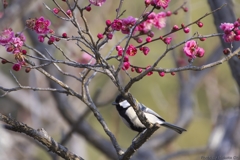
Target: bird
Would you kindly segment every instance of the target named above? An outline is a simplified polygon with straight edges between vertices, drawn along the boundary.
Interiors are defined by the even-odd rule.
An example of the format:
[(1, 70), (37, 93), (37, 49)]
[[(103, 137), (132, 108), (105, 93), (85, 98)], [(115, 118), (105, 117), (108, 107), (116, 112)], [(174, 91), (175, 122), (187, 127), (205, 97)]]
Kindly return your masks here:
[[(145, 130), (146, 128), (144, 124), (142, 124), (133, 108), (127, 100), (126, 100), (121, 94), (116, 97), (115, 102), (112, 103), (112, 105), (115, 105), (118, 112), (125, 125), (134, 131), (140, 132), (139, 133), (139, 134)], [(144, 105), (145, 104), (140, 103), (135, 99), (137, 104), (139, 108), (144, 114), (148, 121), (154, 124), (157, 123), (163, 126), (173, 130), (180, 134), (185, 131), (187, 131), (185, 129), (172, 124), (165, 121), (162, 117), (152, 110)]]

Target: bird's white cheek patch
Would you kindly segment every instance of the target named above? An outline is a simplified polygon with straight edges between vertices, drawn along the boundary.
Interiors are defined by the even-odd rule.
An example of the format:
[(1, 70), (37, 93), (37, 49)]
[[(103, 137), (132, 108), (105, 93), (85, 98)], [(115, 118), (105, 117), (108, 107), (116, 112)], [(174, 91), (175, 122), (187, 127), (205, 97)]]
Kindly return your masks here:
[(127, 102), (129, 101), (125, 100), (124, 101), (119, 103), (121, 107), (122, 106), (124, 108), (126, 108), (130, 106), (132, 106)]

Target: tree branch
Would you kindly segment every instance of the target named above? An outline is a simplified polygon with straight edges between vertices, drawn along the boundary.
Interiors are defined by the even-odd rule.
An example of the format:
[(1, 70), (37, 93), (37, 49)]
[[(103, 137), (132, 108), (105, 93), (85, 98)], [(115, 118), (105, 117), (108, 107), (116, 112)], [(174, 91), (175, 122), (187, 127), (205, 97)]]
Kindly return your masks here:
[(158, 128), (160, 128), (160, 125), (159, 124), (155, 124), (151, 126), (152, 127), (147, 129), (142, 133), (141, 133), (140, 137), (134, 141), (132, 143), (128, 149), (126, 151), (120, 158), (120, 160), (126, 160), (130, 159), (133, 154), (145, 143)]
[(69, 151), (68, 150), (67, 148), (59, 144), (51, 137), (48, 134), (42, 127), (42, 129), (38, 129), (36, 130), (32, 128), (21, 122), (19, 122), (15, 120), (0, 113), (0, 121), (2, 121), (11, 126), (11, 130), (16, 132), (23, 133), (37, 140), (37, 141), (41, 143), (49, 149), (49, 151), (51, 151), (65, 159), (70, 160), (84, 160), (83, 158), (76, 155)]

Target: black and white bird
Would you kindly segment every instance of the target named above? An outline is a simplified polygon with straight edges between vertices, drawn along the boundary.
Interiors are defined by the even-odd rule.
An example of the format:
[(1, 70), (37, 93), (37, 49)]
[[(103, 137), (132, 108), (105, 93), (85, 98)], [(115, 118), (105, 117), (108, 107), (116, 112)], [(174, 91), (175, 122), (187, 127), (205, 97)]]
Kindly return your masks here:
[[(118, 112), (121, 118), (126, 125), (131, 129), (140, 133), (141, 132), (145, 130), (146, 128), (144, 124), (142, 124), (133, 108), (130, 104), (122, 95), (118, 95), (116, 98), (115, 102), (111, 103), (114, 105), (115, 105)], [(137, 101), (136, 102), (137, 104), (141, 110), (142, 110), (149, 122), (154, 123), (152, 124), (158, 123), (162, 126), (169, 128), (175, 131), (180, 134), (184, 131), (186, 131), (186, 130), (177, 126), (167, 122), (160, 116), (155, 112), (149, 108), (142, 104)]]

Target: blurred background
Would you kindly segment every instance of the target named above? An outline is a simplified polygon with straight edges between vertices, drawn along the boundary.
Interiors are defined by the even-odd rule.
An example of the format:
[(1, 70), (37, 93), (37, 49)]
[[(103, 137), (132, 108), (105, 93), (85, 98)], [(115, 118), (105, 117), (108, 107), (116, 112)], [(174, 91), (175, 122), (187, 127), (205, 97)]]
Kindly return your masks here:
[[(232, 75), (233, 70), (227, 62), (201, 72), (189, 71), (184, 71), (175, 75), (167, 74), (162, 78), (156, 73), (145, 77), (140, 81), (134, 84), (130, 90), (133, 96), (143, 103), (157, 112), (168, 122), (176, 123), (188, 130), (181, 135), (176, 135), (171, 131), (167, 131), (161, 127), (140, 150), (136, 153), (135, 157), (151, 154), (152, 159), (198, 159), (209, 156), (239, 156), (239, 127), (240, 123), (238, 111), (239, 103), (239, 87)], [(103, 160), (108, 159), (114, 159), (115, 154), (108, 137), (94, 116), (79, 99), (64, 95), (60, 96), (47, 92), (36, 92), (28, 90), (15, 91), (0, 99), (0, 113), (10, 116), (36, 129), (43, 128), (58, 142), (62, 142), (69, 132), (70, 138), (62, 143), (76, 154), (87, 159)], [(51, 27), (57, 36), (65, 32), (70, 36), (77, 36), (77, 31), (71, 23), (57, 18), (48, 10), (44, 7), (43, 2), (52, 9), (57, 6), (51, 1), (15, 0), (9, 2), (7, 9), (1, 8), (0, 30), (11, 27), (15, 32), (23, 31), (27, 38), (26, 43), (45, 53), (45, 48), (58, 59), (64, 59), (61, 53), (52, 46), (38, 42), (37, 37), (32, 31), (24, 30), (25, 19), (43, 16), (52, 22)], [(100, 74), (91, 83), (91, 92), (95, 102), (109, 127), (116, 137), (121, 147), (128, 148), (137, 133), (130, 130), (123, 124), (116, 111), (115, 107), (111, 105), (118, 93), (117, 89), (107, 76)], [(40, 160), (61, 159), (46, 151), (46, 149), (29, 137), (0, 128), (0, 159), (29, 159)], [(159, 31), (154, 30), (156, 38), (171, 31), (172, 26), (191, 23), (217, 7), (218, 2), (224, 4), (225, 0), (213, 1), (186, 0), (187, 13), (180, 9), (177, 14), (167, 18), (167, 27)], [(105, 27), (105, 21), (114, 19), (118, 3), (109, 0), (101, 7), (92, 6), (91, 12), (84, 12), (92, 34), (97, 38), (96, 35), (103, 32)], [(197, 32), (201, 35), (217, 33), (216, 23), (233, 22), (234, 17), (228, 14), (229, 21), (216, 14), (215, 21), (213, 15), (208, 16), (202, 20), (204, 25), (201, 29), (196, 25), (190, 26), (190, 33), (186, 34), (181, 31), (171, 35), (173, 39), (172, 44), (177, 44), (191, 37)], [(212, 37), (203, 42), (198, 41), (200, 47), (205, 48), (205, 57), (196, 60), (193, 64), (199, 66), (219, 59), (224, 56), (222, 53), (223, 45), (219, 37)], [(157, 41), (149, 45), (150, 53), (146, 56), (139, 52), (135, 57), (131, 57), (130, 61), (133, 65), (145, 67), (151, 64), (162, 54), (166, 47), (164, 43)], [(14, 73), (22, 85), (37, 87), (48, 87), (52, 85), (44, 75), (34, 70), (29, 73), (22, 71)], [(171, 52), (159, 63), (158, 67), (171, 68), (188, 64), (187, 58), (182, 51), (183, 45)], [(134, 0), (130, 1), (124, 1), (122, 9), (127, 11), (121, 16), (125, 18), (129, 16), (139, 17), (144, 9), (143, 1)], [(74, 41), (61, 41), (57, 43), (70, 58), (80, 62), (83, 54)], [(13, 67), (9, 64), (0, 64), (0, 86), (11, 88), (18, 86), (9, 71)], [(240, 17), (240, 1), (228, 1), (228, 5), (224, 8), (235, 14), (235, 19)], [(101, 55), (106, 55), (123, 36), (117, 32), (114, 37), (101, 51)], [(80, 84), (73, 79), (52, 72), (64, 80), (69, 86), (80, 90)], [(172, 0), (167, 10), (174, 11), (186, 1)], [(60, 65), (64, 71), (77, 75), (82, 70)], [(8, 59), (13, 58), (1, 47), (1, 57)], [(121, 76), (123, 85), (129, 81), (128, 76), (122, 71)], [(83, 7), (90, 3), (86, 0), (80, 0), (79, 4)], [(67, 5), (62, 0), (56, 0), (67, 11)], [(111, 64), (117, 66), (118, 62), (110, 59)], [(80, 116), (85, 117), (73, 127)], [(83, 24), (78, 12), (75, 13), (79, 16), (79, 25)], [(219, 11), (227, 16), (227, 11)], [(134, 77), (138, 73), (129, 73)], [(42, 62), (35, 61), (36, 65)], [(27, 53), (34, 55), (33, 51)], [(133, 40), (131, 44), (137, 44)], [(114, 56), (118, 53), (114, 51)]]

